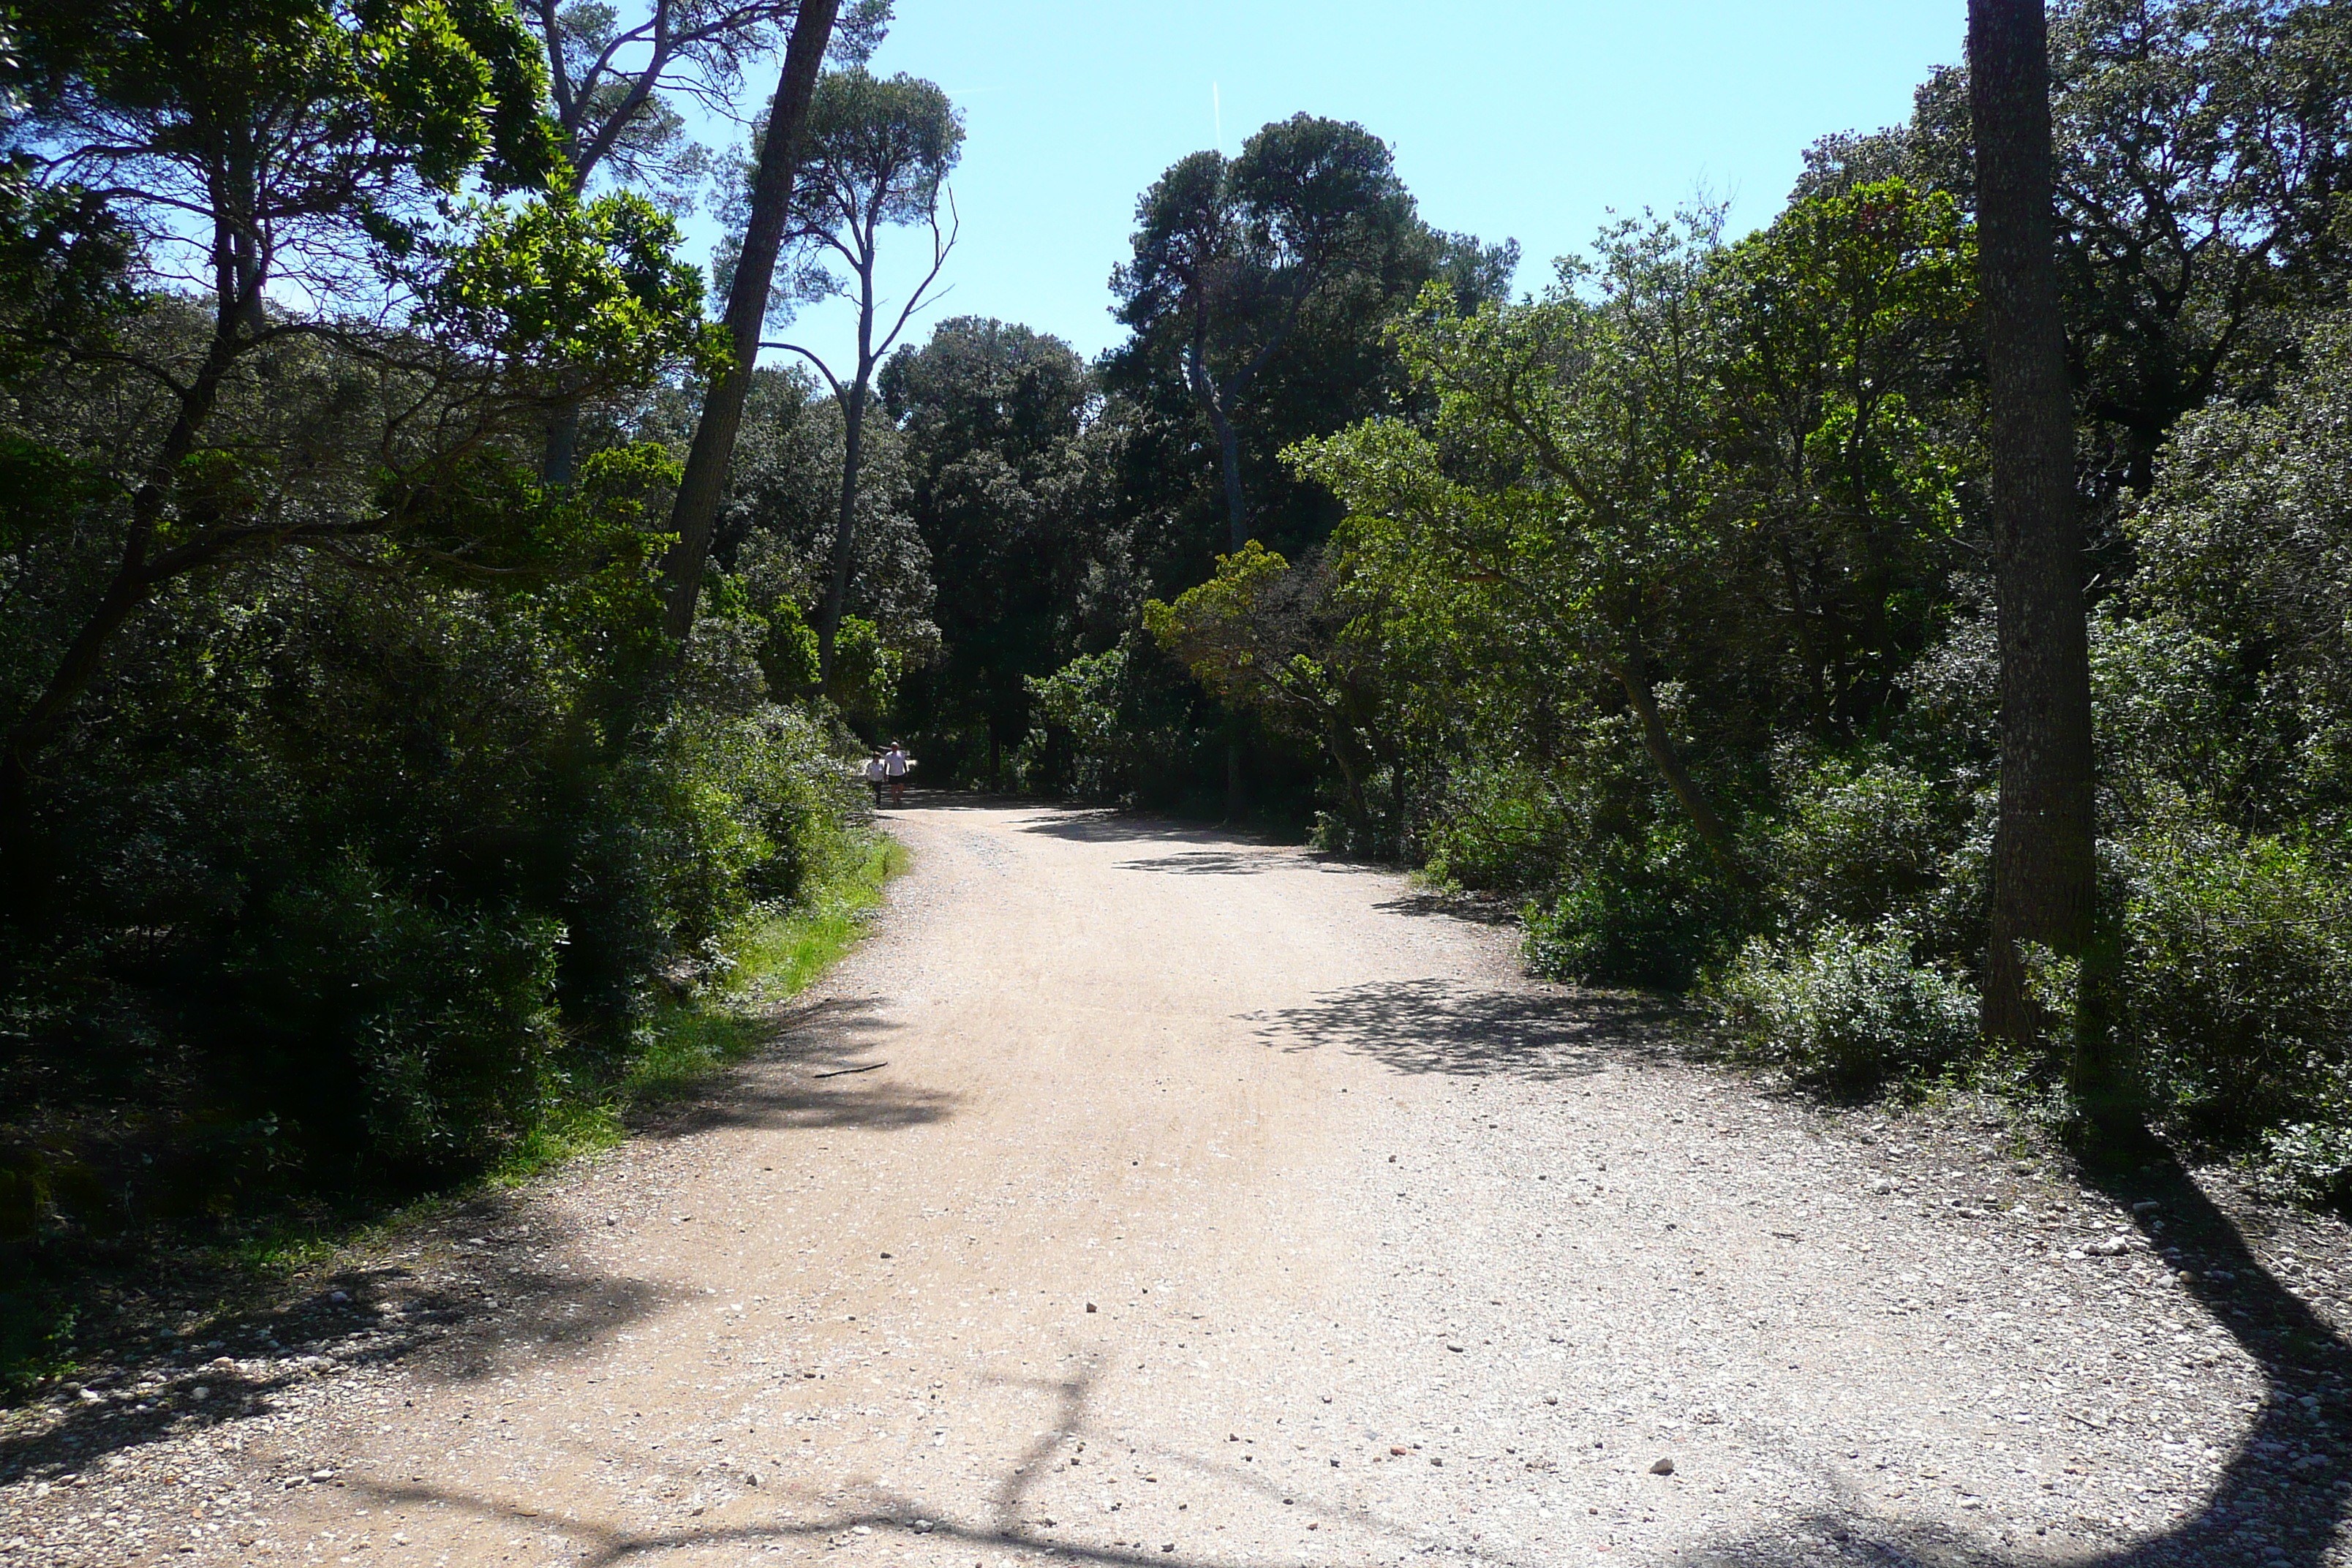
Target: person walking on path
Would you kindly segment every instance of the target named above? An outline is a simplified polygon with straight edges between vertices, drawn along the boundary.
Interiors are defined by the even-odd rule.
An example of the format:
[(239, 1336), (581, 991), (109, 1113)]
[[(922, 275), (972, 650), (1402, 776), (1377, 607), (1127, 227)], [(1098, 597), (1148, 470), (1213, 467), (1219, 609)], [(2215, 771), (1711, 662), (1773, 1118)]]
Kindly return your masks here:
[(914, 763), (908, 755), (902, 743), (894, 740), (884, 756), (885, 773), (891, 791), (891, 804), (895, 806), (903, 805), (906, 777)]
[(874, 809), (879, 810), (882, 806), (887, 771), (883, 753), (877, 751), (871, 753), (863, 769), (863, 775), (872, 791)]

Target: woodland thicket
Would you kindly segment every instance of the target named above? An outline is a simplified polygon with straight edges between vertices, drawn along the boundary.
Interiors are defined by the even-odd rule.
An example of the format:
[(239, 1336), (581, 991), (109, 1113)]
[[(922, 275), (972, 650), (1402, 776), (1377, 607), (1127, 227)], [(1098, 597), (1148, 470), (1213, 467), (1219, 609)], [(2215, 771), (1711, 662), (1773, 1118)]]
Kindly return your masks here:
[[(1738, 1047), (1840, 1095), (1969, 1077), (2065, 1129), (2082, 1115), (2060, 1034), (2095, 1034), (2144, 1119), (2198, 1154), (2244, 1159), (2278, 1193), (2352, 1201), (2352, 16), (2317, 0), (2063, 0), (2049, 12), (2056, 234), (2091, 658), (2097, 812), (2096, 930), (2078, 952), (2015, 952), (2051, 1038), (1986, 1038), (1982, 1004), (2001, 748), (1986, 321), (1968, 72), (1937, 72), (1905, 125), (1821, 142), (1778, 216), (1740, 236), (1708, 205), (1617, 220), (1524, 290), (1517, 246), (1432, 227), (1371, 130), (1305, 112), (1171, 165), (1142, 193), (1104, 300), (1126, 335), (1093, 363), (1045, 331), (878, 296), (879, 258), (901, 250), (951, 279), (961, 118), (936, 86), (866, 68), (887, 5), (726, 0), (508, 6), (498, 0), (33, 0), (0, 23), (0, 1234), (19, 1248), (163, 1223), (226, 1225), (275, 1204), (407, 1194), (494, 1167), (652, 1050), (665, 1009), (722, 982), (744, 923), (793, 907), (857, 847), (844, 757), (901, 735), (928, 780), (1248, 820), (1515, 903), (1541, 973), (1690, 993)], [(855, 356), (830, 363), (789, 342), (796, 305), (837, 296), (856, 308)], [(703, 202), (734, 232), (709, 279), (678, 258), (678, 216)], [(769, 102), (737, 150), (698, 144), (688, 108)]]

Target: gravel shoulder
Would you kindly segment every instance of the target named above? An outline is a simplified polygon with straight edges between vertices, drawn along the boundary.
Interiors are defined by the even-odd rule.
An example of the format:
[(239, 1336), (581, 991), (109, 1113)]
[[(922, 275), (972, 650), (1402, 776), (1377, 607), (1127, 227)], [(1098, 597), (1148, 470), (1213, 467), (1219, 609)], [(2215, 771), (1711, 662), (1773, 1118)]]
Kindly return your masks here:
[(2092, 1184), (1964, 1096), (1910, 1111), (1825, 1110), (1694, 1056), (1654, 1006), (1519, 978), (1512, 932), (1437, 910), (1390, 874), (1156, 820), (931, 795), (891, 820), (915, 855), (876, 936), (777, 1026), (772, 1050), (628, 1144), (355, 1254), (275, 1310), (221, 1324), (0, 1422), (0, 1564), (895, 1562), (919, 1564), (1674, 1563), (2205, 1563), (2352, 1568), (2351, 1252), (2343, 1226), (2247, 1206), (2219, 1174), (2158, 1171)]

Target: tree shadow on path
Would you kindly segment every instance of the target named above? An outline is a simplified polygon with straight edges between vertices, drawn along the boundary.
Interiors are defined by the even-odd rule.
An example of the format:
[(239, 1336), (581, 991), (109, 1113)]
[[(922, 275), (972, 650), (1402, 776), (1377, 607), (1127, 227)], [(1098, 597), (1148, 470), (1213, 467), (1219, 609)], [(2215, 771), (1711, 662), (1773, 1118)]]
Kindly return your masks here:
[[(2320, 1568), (2352, 1510), (2352, 1455), (2335, 1432), (2352, 1414), (2352, 1344), (2265, 1266), (2240, 1227), (2178, 1163), (2168, 1160), (2128, 1175), (2077, 1174), (2132, 1211), (2150, 1244), (2171, 1266), (2189, 1275), (2184, 1290), (2263, 1367), (2266, 1384), (2260, 1412), (2201, 1504), (2169, 1528), (2131, 1544), (2076, 1552), (2063, 1560), (2087, 1568)], [(2029, 1559), (1958, 1532), (1903, 1527), (1858, 1516), (1807, 1518), (1797, 1528), (1821, 1537), (1844, 1531), (1864, 1561), (1944, 1565), (2021, 1563)], [(1730, 1565), (1817, 1559), (1790, 1552), (1787, 1535), (1717, 1542), (1698, 1561)]]
[(1021, 832), (1083, 843), (1113, 843), (1150, 842), (1224, 847), (1247, 846), (1255, 842), (1249, 835), (1202, 826), (1181, 825), (1159, 816), (1107, 809), (1047, 808), (1043, 808), (1037, 816), (1017, 825)]
[(1440, 979), (1372, 983), (1330, 994), (1306, 1006), (1248, 1015), (1264, 1044), (1290, 1053), (1331, 1048), (1370, 1058), (1400, 1072), (1476, 1077), (1504, 1075), (1549, 1081), (1583, 1078), (1615, 1061), (1661, 1062), (1679, 1056), (1675, 1008), (1638, 996), (1478, 988)]
[(899, 1028), (883, 1016), (883, 1004), (872, 998), (838, 998), (774, 1013), (766, 1020), (767, 1037), (757, 1056), (735, 1069), (695, 1085), (691, 1092), (665, 1102), (640, 1119), (633, 1131), (657, 1137), (685, 1137), (718, 1127), (885, 1130), (926, 1125), (947, 1119), (956, 1108), (955, 1095), (909, 1083), (882, 1064)]
[[(2263, 1367), (2266, 1384), (2260, 1411), (2201, 1505), (2170, 1528), (2129, 1545), (2058, 1555), (2084, 1568), (2320, 1568), (2352, 1510), (2352, 1447), (2340, 1434), (2352, 1420), (2352, 1344), (2265, 1265), (2242, 1230), (2176, 1161), (2125, 1173), (2075, 1173), (2133, 1215), (2154, 1251), (2186, 1279), (2183, 1289)], [(1634, 996), (1476, 988), (1438, 979), (1372, 984), (1329, 994), (1307, 1006), (1253, 1015), (1265, 1047), (1289, 1051), (1335, 1048), (1370, 1058), (1403, 1073), (1515, 1077), (1538, 1082), (1574, 1080), (1625, 1062), (1652, 1065), (1695, 1056), (1672, 1005)], [(1721, 1567), (1832, 1562), (1950, 1565), (2040, 1564), (2054, 1560), (2048, 1547), (2030, 1555), (1957, 1528), (1876, 1517), (1858, 1507), (1851, 1513), (1818, 1512), (1696, 1548), (1684, 1558)]]
[[(550, 1518), (543, 1500), (524, 1503), (436, 1485), (352, 1479), (349, 1484), (382, 1505), (421, 1505), (524, 1532), (559, 1531), (569, 1540), (568, 1560), (585, 1568), (610, 1568), (673, 1552), (723, 1547), (879, 1545), (893, 1536), (906, 1544), (927, 1540), (992, 1553), (1013, 1552), (1056, 1562), (1173, 1568), (1237, 1568), (1264, 1558), (1203, 1552), (1188, 1543), (1151, 1540), (1098, 1544), (1067, 1539), (1032, 1500), (1054, 1449), (1066, 1439), (1107, 1439), (1088, 1414), (1101, 1370), (1100, 1356), (1091, 1356), (1072, 1374), (1051, 1381), (997, 1380), (1052, 1394), (1056, 1408), (1054, 1428), (1034, 1438), (1007, 1467), (986, 1503), (986, 1517), (957, 1520), (953, 1509), (931, 1505), (892, 1488), (867, 1484), (854, 1502), (824, 1501), (815, 1519), (679, 1523), (633, 1531), (570, 1518)], [(1164, 1448), (1154, 1456), (1213, 1483), (1226, 1483), (1279, 1508), (1297, 1488)], [(1386, 1519), (1360, 1506), (1325, 1497), (1312, 1510), (1324, 1519), (1343, 1519), (1379, 1534), (1414, 1542), (1418, 1552), (1443, 1551), (1443, 1542), (1410, 1521)], [(1473, 1548), (1468, 1556), (1508, 1568), (1537, 1568), (1526, 1559)], [(1168, 1526), (1143, 1532), (1156, 1538)]]

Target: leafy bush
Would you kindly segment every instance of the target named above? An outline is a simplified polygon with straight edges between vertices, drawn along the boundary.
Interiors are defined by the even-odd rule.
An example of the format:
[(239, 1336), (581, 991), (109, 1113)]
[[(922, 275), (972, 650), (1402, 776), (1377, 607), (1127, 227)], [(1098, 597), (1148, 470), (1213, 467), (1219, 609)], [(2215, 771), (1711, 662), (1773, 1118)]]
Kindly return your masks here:
[[(88, 1225), (234, 1206), (262, 1185), (288, 1193), (400, 1193), (495, 1165), (561, 1100), (625, 1077), (661, 1002), (723, 973), (726, 935), (759, 906), (789, 907), (845, 844), (853, 788), (814, 719), (765, 703), (750, 639), (697, 636), (673, 701), (627, 687), (644, 604), (633, 590), (585, 605), (578, 593), (492, 595), (406, 573), (369, 580), (273, 566), (248, 587), (246, 609), (187, 593), (160, 605), (167, 654), (121, 676), (111, 692), (118, 721), (73, 732), (74, 766), (38, 805), (45, 840), (81, 847), (54, 866), (36, 912), (0, 925), (0, 1136), (44, 1117), (58, 1167), (98, 1172), (106, 1202), (42, 1206)], [(109, 1128), (146, 1128), (136, 1151)]]
[(2352, 1210), (2352, 1105), (2340, 1106), (2334, 1120), (2328, 1122), (2299, 1121), (2266, 1133), (2255, 1163), (2256, 1191), (2274, 1199)]
[(1663, 826), (1640, 843), (1604, 839), (1591, 847), (1562, 872), (1556, 892), (1526, 909), (1526, 949), (1529, 967), (1539, 974), (1579, 981), (1683, 988), (1727, 950), (1740, 930), (1741, 903), (1694, 836)]
[(1773, 841), (1773, 857), (1791, 918), (1804, 930), (1832, 921), (1864, 927), (1898, 913), (1938, 886), (1945, 861), (1960, 840), (1968, 802), (1947, 784), (1890, 761), (1856, 762), (1832, 756), (1812, 767), (1793, 791), (1786, 821)]
[(1579, 824), (1553, 782), (1506, 765), (1473, 759), (1450, 774), (1427, 832), (1427, 868), (1433, 877), (1478, 888), (1512, 891), (1539, 887), (1551, 879), (1578, 833)]
[(1832, 921), (1799, 942), (1751, 941), (1709, 989), (1719, 1026), (1743, 1053), (1785, 1066), (1793, 1075), (1849, 1093), (1867, 1092), (1892, 1081), (1944, 1069), (1967, 1058), (1978, 1046), (1978, 1002), (1972, 991), (1940, 969), (1916, 962), (1908, 934), (1894, 927), (1871, 931)]
[(2127, 844), (2119, 1016), (2159, 1118), (2210, 1147), (2248, 1147), (2278, 1130), (2304, 1124), (2343, 1127), (2352, 1109), (2352, 883), (2305, 847), (2261, 837), (2244, 837), (2195, 817), (2177, 797), (2167, 814)]
[(380, 869), (350, 856), (327, 862), (260, 902), (229, 936), (218, 983), (201, 1001), (194, 1035), (214, 1063), (218, 1091), (246, 1119), (276, 1118), (294, 1132), (294, 1153), (311, 1180), (334, 1187), (371, 1179), (400, 1187), (478, 1165), (531, 1122), (558, 1037), (553, 982), (562, 926), (550, 916), (514, 910), (435, 909), (391, 884)]

